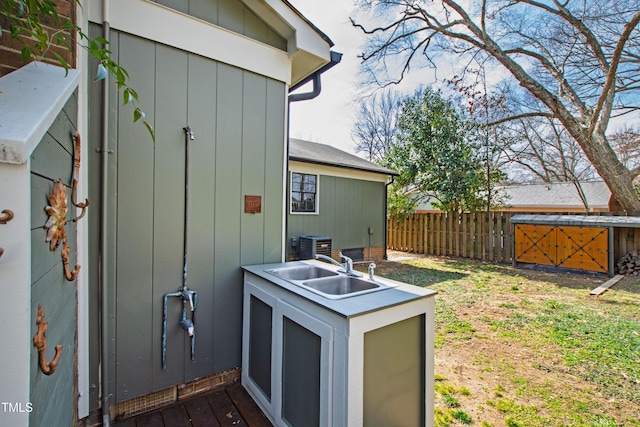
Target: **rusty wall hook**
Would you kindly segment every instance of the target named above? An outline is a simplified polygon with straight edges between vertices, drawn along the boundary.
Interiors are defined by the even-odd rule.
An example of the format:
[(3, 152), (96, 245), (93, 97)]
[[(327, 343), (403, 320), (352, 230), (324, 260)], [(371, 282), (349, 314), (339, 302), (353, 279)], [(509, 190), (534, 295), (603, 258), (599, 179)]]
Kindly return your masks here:
[(67, 281), (71, 281), (75, 280), (79, 273), (80, 269), (80, 265), (76, 264), (74, 270), (72, 271), (69, 270), (69, 251), (70, 249), (67, 243), (67, 238), (65, 234), (63, 242), (63, 248), (61, 254), (61, 256), (63, 263), (65, 277)]
[(54, 373), (57, 367), (63, 349), (62, 345), (55, 345), (55, 355), (51, 362), (47, 362), (45, 353), (47, 345), (46, 340), (46, 331), (48, 327), (48, 323), (44, 319), (45, 314), (41, 305), (39, 304), (36, 318), (37, 332), (33, 339), (33, 343), (39, 354), (39, 367), (43, 374), (50, 375)]
[(76, 265), (74, 271), (69, 271), (69, 251), (68, 240), (65, 229), (67, 210), (67, 197), (66, 188), (61, 178), (59, 181), (54, 183), (53, 191), (48, 194), (50, 205), (45, 208), (45, 212), (50, 216), (44, 226), (47, 231), (46, 242), (49, 242), (51, 251), (55, 251), (62, 244), (61, 258), (63, 262), (65, 278), (69, 281), (73, 281), (77, 276), (81, 266)]
[[(13, 220), (14, 215), (12, 211), (8, 209), (6, 209), (2, 211), (2, 217), (0, 217), (0, 224), (4, 224), (8, 223), (12, 218)], [(0, 258), (1, 258), (4, 252), (4, 248), (0, 247)]]
[(13, 212), (11, 210), (7, 209), (6, 209), (2, 211), (3, 216), (1, 217), (0, 218), (0, 224), (5, 224), (12, 220), (14, 216)]
[(74, 150), (74, 164), (72, 176), (72, 186), (71, 201), (73, 205), (77, 207), (82, 209), (81, 214), (72, 220), (70, 221), (75, 222), (82, 218), (85, 215), (87, 207), (89, 206), (89, 200), (86, 198), (84, 203), (80, 203), (76, 201), (77, 193), (76, 195), (78, 180), (79, 182), (80, 165), (81, 161), (80, 157), (81, 153), (81, 139), (80, 135), (78, 131), (76, 131), (73, 137), (72, 137), (75, 143)]

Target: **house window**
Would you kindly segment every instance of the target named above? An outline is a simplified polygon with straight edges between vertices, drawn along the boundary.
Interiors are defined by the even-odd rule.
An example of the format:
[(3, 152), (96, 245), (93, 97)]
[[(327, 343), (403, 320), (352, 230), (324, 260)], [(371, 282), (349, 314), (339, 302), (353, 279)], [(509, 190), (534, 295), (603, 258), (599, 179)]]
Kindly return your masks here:
[(317, 185), (318, 179), (317, 175), (300, 173), (293, 172), (291, 180), (291, 213), (317, 213)]

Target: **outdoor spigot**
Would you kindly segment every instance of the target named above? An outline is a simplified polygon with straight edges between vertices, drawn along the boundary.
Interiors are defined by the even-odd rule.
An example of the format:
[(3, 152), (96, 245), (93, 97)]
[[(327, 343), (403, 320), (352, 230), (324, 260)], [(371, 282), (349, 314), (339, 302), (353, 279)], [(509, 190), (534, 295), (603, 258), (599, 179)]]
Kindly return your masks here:
[(187, 331), (190, 337), (193, 337), (194, 333), (194, 327), (193, 323), (191, 319), (182, 319), (180, 322), (180, 326), (186, 331)]
[(192, 126), (187, 126), (182, 129), (189, 135), (189, 138), (190, 140), (194, 140), (195, 139), (193, 131), (191, 127)]
[(193, 313), (195, 306), (194, 308), (194, 303), (193, 294), (196, 292), (188, 290), (183, 290), (182, 293), (182, 297), (184, 300), (188, 300), (190, 305), (190, 309)]

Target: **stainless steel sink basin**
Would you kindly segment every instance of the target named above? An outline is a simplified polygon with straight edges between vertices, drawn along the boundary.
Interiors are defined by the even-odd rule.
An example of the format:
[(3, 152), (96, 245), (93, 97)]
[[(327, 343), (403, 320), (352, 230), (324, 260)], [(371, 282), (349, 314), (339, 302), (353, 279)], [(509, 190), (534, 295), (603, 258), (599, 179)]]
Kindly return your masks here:
[(293, 267), (286, 267), (268, 270), (265, 271), (288, 281), (303, 281), (307, 280), (327, 277), (338, 276), (336, 272), (318, 267), (314, 266), (297, 266)]
[(396, 286), (371, 280), (340, 274), (336, 271), (312, 265), (297, 265), (299, 266), (284, 267), (266, 270), (266, 272), (302, 288), (326, 298), (331, 299), (340, 299), (354, 296), (385, 289), (391, 288)]
[(302, 285), (324, 294), (338, 296), (353, 294), (377, 289), (382, 287), (382, 285), (378, 283), (364, 280), (354, 277), (341, 275), (334, 277), (330, 277), (313, 280), (304, 281)]

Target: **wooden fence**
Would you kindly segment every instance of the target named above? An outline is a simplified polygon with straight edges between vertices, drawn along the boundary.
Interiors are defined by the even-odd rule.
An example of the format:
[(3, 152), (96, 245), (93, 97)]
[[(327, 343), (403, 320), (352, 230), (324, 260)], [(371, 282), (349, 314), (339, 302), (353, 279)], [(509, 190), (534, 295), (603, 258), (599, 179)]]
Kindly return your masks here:
[[(517, 214), (528, 213), (524, 212), (481, 212), (464, 214), (448, 213), (426, 213), (409, 215), (401, 218), (391, 217), (387, 219), (387, 249), (441, 256), (452, 256), (504, 263), (510, 263), (512, 259), (513, 245), (513, 238), (510, 218)], [(640, 248), (640, 229), (624, 228), (615, 228), (614, 233), (614, 255), (616, 260), (630, 251)], [(613, 215), (610, 213), (600, 213), (600, 215)]]

